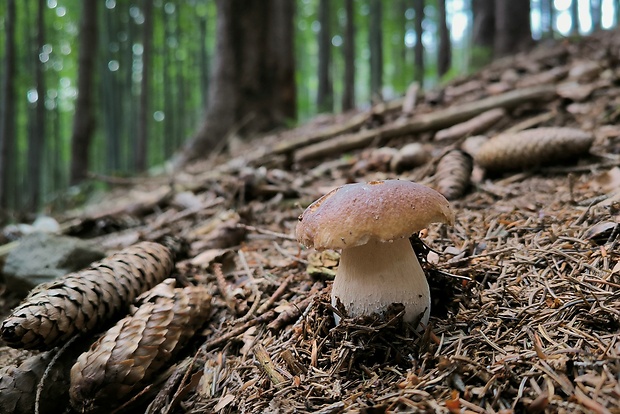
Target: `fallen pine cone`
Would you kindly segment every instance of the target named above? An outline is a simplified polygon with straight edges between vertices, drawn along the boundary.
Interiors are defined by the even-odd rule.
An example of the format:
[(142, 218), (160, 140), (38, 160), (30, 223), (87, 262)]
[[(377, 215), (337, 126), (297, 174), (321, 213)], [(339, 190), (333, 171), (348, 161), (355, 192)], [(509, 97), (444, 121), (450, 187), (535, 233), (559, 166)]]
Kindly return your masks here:
[(471, 156), (461, 150), (456, 149), (448, 152), (442, 156), (437, 165), (434, 179), (435, 181), (435, 189), (443, 195), (449, 200), (453, 200), (459, 198), (464, 195), (470, 183), (473, 164)]
[(578, 129), (555, 127), (543, 127), (512, 133), (502, 134), (490, 140), (481, 146), (475, 157), (475, 162), (488, 171), (498, 172), (511, 170), (515, 170), (558, 163), (578, 156), (588, 151), (593, 142), (594, 138), (592, 134)]
[(174, 279), (168, 279), (140, 298), (141, 306), (132, 309), (131, 315), (124, 318), (111, 328), (86, 352), (81, 355), (71, 370), (71, 381), (70, 396), (73, 407), (80, 412), (110, 412), (110, 407), (122, 403), (123, 399), (134, 391), (143, 387), (152, 375), (165, 365), (206, 320), (209, 314), (211, 297), (206, 287), (196, 286), (174, 289)]
[(150, 242), (140, 242), (96, 263), (86, 270), (66, 275), (52, 282), (37, 286), (0, 326), (0, 336), (11, 347), (31, 349), (50, 349), (67, 340), (79, 332), (85, 333), (101, 327), (101, 325), (111, 320), (121, 311), (128, 308), (135, 298), (168, 277), (173, 267), (173, 258), (169, 249), (159, 244)]

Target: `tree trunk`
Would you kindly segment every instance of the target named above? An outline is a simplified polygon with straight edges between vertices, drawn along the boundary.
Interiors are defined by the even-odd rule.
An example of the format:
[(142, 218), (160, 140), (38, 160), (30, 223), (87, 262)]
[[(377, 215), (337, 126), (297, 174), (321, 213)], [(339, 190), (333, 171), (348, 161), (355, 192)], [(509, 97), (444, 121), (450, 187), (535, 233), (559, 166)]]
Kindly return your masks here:
[(344, 61), (344, 88), (342, 104), (342, 110), (345, 111), (355, 108), (355, 27), (354, 18), (355, 14), (354, 9), (354, 0), (345, 0), (345, 13), (346, 19), (344, 33), (343, 53)]
[(438, 74), (440, 78), (447, 73), (451, 66), (452, 57), (451, 52), (451, 42), (449, 29), (447, 23), (446, 0), (438, 0), (437, 3), (438, 9), (439, 39), (438, 62)]
[(78, 91), (73, 122), (70, 177), (70, 184), (75, 185), (87, 177), (89, 165), (89, 151), (95, 127), (94, 102), (93, 103), (95, 62), (97, 47), (97, 2), (86, 1), (82, 5), (82, 13), (80, 21), (79, 38), (78, 77), (77, 83)]
[(575, 36), (579, 35), (580, 26), (579, 21), (579, 13), (578, 0), (572, 0), (571, 3), (570, 9), (571, 15), (571, 35)]
[(483, 66), (491, 61), (493, 53), (493, 47), (495, 35), (495, 0), (472, 0), (473, 23), (472, 38), (471, 66), (475, 69)]
[(370, 88), (372, 100), (382, 101), (383, 67), (383, 59), (382, 16), (382, 0), (370, 0), (370, 26), (369, 31), (370, 65)]
[[(189, 127), (187, 124), (186, 109), (186, 75), (185, 77), (186, 62), (180, 59), (176, 59), (175, 71), (176, 77), (175, 81), (177, 96), (175, 102), (175, 106), (177, 122), (176, 124), (177, 129), (174, 135), (177, 140), (177, 144), (180, 145), (182, 141), (181, 140), (185, 135)], [(177, 40), (178, 44), (183, 44), (183, 38), (185, 35), (183, 29), (181, 15), (181, 8), (177, 5), (175, 14), (176, 20), (174, 35)]]
[(148, 150), (150, 114), (150, 102), (151, 96), (150, 83), (152, 46), (153, 28), (153, 0), (143, 0), (143, 7), (144, 16), (143, 31), (142, 70), (142, 74), (139, 103), (138, 124), (138, 132), (135, 144), (136, 146), (134, 163), (137, 171), (144, 171), (148, 166)]
[(45, 43), (45, 23), (44, 14), (46, 7), (46, 0), (39, 0), (37, 7), (37, 30), (34, 54), (33, 58), (34, 64), (35, 79), (37, 98), (34, 102), (34, 122), (29, 130), (28, 139), (27, 164), (27, 203), (26, 207), (28, 211), (36, 211), (40, 204), (41, 188), (41, 174), (43, 159), (43, 148), (45, 140), (46, 129), (45, 108), (45, 91), (43, 65), (39, 57)]
[(118, 172), (121, 168), (121, 157), (122, 115), (123, 111), (119, 81), (120, 72), (113, 67), (110, 67), (110, 62), (116, 62), (121, 67), (122, 60), (118, 51), (116, 53), (112, 52), (108, 46), (112, 42), (119, 30), (116, 19), (112, 15), (113, 11), (104, 8), (104, 14), (101, 44), (103, 67), (101, 74), (102, 81), (99, 85), (99, 91), (103, 108), (102, 114), (104, 123), (103, 130), (105, 134), (105, 170), (108, 172)]
[(540, 0), (539, 6), (540, 10), (541, 22), (541, 38), (553, 38), (553, 0)]
[[(209, 70), (209, 59), (207, 49), (207, 32), (208, 16), (205, 15), (200, 18), (199, 25), (200, 36), (199, 37), (200, 41), (199, 45), (200, 57), (200, 80), (202, 103), (203, 107), (207, 108), (208, 102), (208, 92)], [(166, 40), (164, 38), (164, 46)], [(163, 70), (167, 70), (165, 66)]]
[[(175, 49), (170, 46), (168, 39), (173, 38), (174, 34), (172, 26), (172, 19), (165, 9), (166, 8), (162, 8), (164, 29), (162, 42), (163, 48), (163, 72), (164, 112), (165, 116), (164, 123), (164, 146), (167, 154), (172, 154), (178, 146), (176, 136), (178, 120), (174, 112), (176, 97), (173, 81), (173, 68), (171, 55), (173, 54)], [(208, 85), (203, 87), (202, 91), (203, 95), (207, 95), (208, 91)], [(208, 96), (204, 96), (203, 101), (208, 102)], [(206, 42), (203, 47), (206, 49)], [(202, 68), (208, 70), (210, 68)]]
[(415, 21), (416, 43), (414, 48), (415, 62), (415, 78), (422, 88), (423, 87), (424, 81), (425, 64), (424, 63), (424, 46), (422, 42), (423, 28), (424, 12), (425, 0), (414, 0)]
[(270, 0), (215, 0), (218, 9), (216, 51), (213, 73), (209, 85), (209, 105), (203, 123), (177, 160), (181, 164), (206, 155), (214, 148), (223, 145), (229, 133), (234, 130), (240, 134), (246, 136), (269, 130), (280, 124), (275, 89), (279, 61), (270, 56), (269, 40), (271, 35), (274, 3)]
[(13, 180), (9, 177), (14, 177), (15, 161), (15, 136), (16, 126), (15, 121), (17, 116), (16, 112), (15, 97), (16, 54), (15, 41), (15, 31), (16, 9), (15, 0), (7, 0), (6, 6), (5, 27), (4, 70), (2, 81), (2, 100), (0, 116), (0, 208), (5, 210), (10, 206)]
[(319, 112), (333, 112), (333, 88), (331, 74), (331, 27), (330, 4), (329, 0), (319, 0), (318, 20), (320, 23), (320, 27), (318, 43), (319, 52), (318, 53), (318, 79), (317, 106)]
[(496, 20), (496, 32), (494, 46), (494, 57), (500, 57), (516, 53), (527, 49), (532, 45), (532, 41), (530, 23), (530, 0), (496, 0), (495, 18)]
[(294, 22), (295, 10), (295, 2), (288, 0), (273, 0), (273, 21), (270, 33), (271, 39), (270, 45), (271, 49), (270, 56), (277, 61), (270, 64), (276, 68), (274, 83), (274, 93), (276, 117), (278, 124), (297, 119), (297, 99), (295, 77), (295, 57), (294, 52), (295, 30)]
[(592, 27), (593, 31), (601, 30), (601, 21), (602, 17), (601, 6), (601, 0), (590, 0), (590, 10), (592, 21)]

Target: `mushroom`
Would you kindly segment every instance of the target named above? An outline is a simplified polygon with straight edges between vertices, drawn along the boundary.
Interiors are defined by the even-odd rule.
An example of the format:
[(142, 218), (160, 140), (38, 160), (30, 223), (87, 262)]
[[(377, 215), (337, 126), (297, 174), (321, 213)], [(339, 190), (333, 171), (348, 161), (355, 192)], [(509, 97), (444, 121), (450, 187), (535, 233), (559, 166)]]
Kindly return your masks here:
[[(391, 303), (402, 303), (405, 308), (404, 320), (408, 322), (419, 321), (426, 326), (430, 311), (430, 293), (427, 280), (409, 240), (411, 235), (427, 227), (430, 223), (439, 222), (453, 224), (454, 214), (444, 196), (432, 189), (423, 185), (403, 180), (386, 180), (343, 185), (324, 195), (309, 206), (301, 215), (296, 230), (297, 240), (307, 247), (313, 247), (318, 250), (331, 249), (342, 249), (340, 262), (332, 288), (332, 304), (336, 305), (338, 299), (343, 304), (349, 316), (354, 317), (375, 313), (384, 314)], [(337, 324), (340, 319), (335, 315)]]

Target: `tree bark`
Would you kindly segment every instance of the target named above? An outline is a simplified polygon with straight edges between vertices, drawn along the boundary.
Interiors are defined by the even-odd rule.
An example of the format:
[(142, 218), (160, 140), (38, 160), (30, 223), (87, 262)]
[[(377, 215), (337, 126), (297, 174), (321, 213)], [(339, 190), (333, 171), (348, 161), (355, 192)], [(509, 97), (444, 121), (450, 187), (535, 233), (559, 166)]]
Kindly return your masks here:
[(447, 23), (446, 0), (438, 0), (437, 3), (438, 9), (439, 39), (438, 62), (438, 75), (441, 77), (447, 73), (451, 66), (452, 57), (451, 52), (451, 42), (449, 29)]
[(549, 38), (553, 38), (553, 33), (551, 11), (553, 7), (553, 0), (540, 0), (540, 3), (538, 5), (540, 13), (540, 25), (541, 37), (544, 39)]
[[(207, 32), (208, 16), (201, 16), (199, 23), (200, 37), (199, 35), (200, 42), (199, 46), (200, 56), (200, 83), (202, 95), (202, 101), (203, 107), (207, 107), (208, 103), (208, 99), (209, 63), (209, 58), (207, 50)], [(166, 40), (164, 37), (164, 43)]]
[(0, 209), (7, 209), (10, 205), (13, 181), (8, 178), (14, 177), (14, 173), (16, 117), (15, 94), (16, 56), (15, 31), (16, 9), (15, 0), (7, 0), (6, 6), (5, 27), (4, 71), (2, 81), (2, 90), (0, 120)]
[(143, 0), (143, 7), (144, 18), (143, 29), (142, 74), (139, 103), (138, 124), (138, 132), (135, 143), (134, 162), (137, 171), (144, 171), (148, 166), (148, 152), (149, 148), (148, 143), (149, 139), (150, 107), (151, 92), (150, 87), (151, 64), (153, 28), (153, 0)]
[(571, 35), (576, 36), (579, 34), (580, 27), (579, 20), (579, 13), (578, 0), (572, 0), (571, 3), (570, 9), (571, 15)]
[(382, 10), (382, 0), (370, 0), (370, 14), (369, 18), (370, 22), (369, 35), (370, 57), (370, 87), (372, 99), (382, 101), (383, 65)]
[(89, 151), (95, 127), (94, 102), (93, 103), (95, 62), (97, 47), (97, 2), (86, 1), (82, 5), (82, 13), (80, 21), (79, 40), (78, 75), (77, 85), (78, 93), (73, 123), (71, 155), (70, 184), (74, 185), (85, 179), (88, 173), (89, 163)]
[(346, 18), (344, 34), (343, 52), (344, 62), (344, 88), (342, 104), (342, 110), (345, 111), (355, 108), (355, 27), (354, 18), (355, 14), (354, 9), (354, 0), (345, 0), (345, 14)]
[(30, 211), (34, 211), (39, 207), (41, 192), (41, 175), (43, 159), (43, 148), (45, 140), (46, 131), (45, 106), (45, 91), (43, 65), (39, 57), (45, 43), (45, 22), (44, 13), (46, 8), (46, 4), (45, 0), (39, 0), (37, 7), (37, 30), (34, 54), (33, 58), (34, 62), (34, 70), (37, 99), (34, 103), (34, 123), (30, 125), (28, 136), (28, 143), (27, 158), (28, 162), (27, 171), (27, 181), (28, 185), (26, 209)]
[(331, 75), (331, 27), (330, 23), (331, 17), (329, 0), (320, 0), (319, 4), (318, 19), (320, 23), (320, 27), (318, 43), (319, 50), (318, 54), (318, 79), (317, 106), (319, 112), (333, 112), (333, 87)]
[(98, 86), (103, 108), (102, 114), (103, 120), (103, 130), (105, 134), (105, 169), (108, 173), (113, 172), (118, 172), (121, 168), (121, 146), (123, 109), (119, 84), (119, 71), (111, 70), (108, 62), (116, 61), (122, 67), (122, 61), (118, 52), (114, 53), (107, 46), (111, 44), (119, 30), (117, 19), (112, 15), (113, 11), (108, 9), (104, 9), (103, 27), (101, 31), (102, 37), (101, 42), (104, 65), (101, 74), (102, 81)]
[(415, 62), (415, 79), (423, 88), (424, 80), (425, 65), (424, 62), (424, 46), (422, 42), (423, 28), (424, 12), (425, 0), (414, 0), (415, 21), (416, 43), (414, 48)]
[(295, 58), (294, 51), (295, 29), (294, 25), (295, 7), (295, 2), (288, 0), (273, 0), (273, 19), (270, 44), (271, 50), (269, 55), (276, 61), (270, 64), (276, 68), (274, 84), (274, 94), (278, 124), (297, 119), (297, 98), (295, 80)]
[(214, 149), (225, 144), (227, 135), (233, 130), (244, 137), (271, 129), (280, 124), (275, 88), (279, 61), (270, 56), (270, 42), (273, 25), (273, 0), (215, 0), (218, 9), (216, 50), (213, 73), (209, 83), (209, 105), (203, 123), (176, 162), (181, 165), (197, 158), (204, 157)]
[(471, 64), (472, 68), (478, 68), (483, 66), (491, 61), (493, 53), (493, 49), (495, 34), (495, 0), (472, 0), (473, 23), (472, 36), (472, 41)]
[(601, 0), (590, 0), (590, 12), (592, 20), (592, 30), (597, 31), (601, 29), (601, 21), (602, 17), (601, 6)]
[(530, 0), (496, 0), (495, 18), (496, 22), (496, 32), (494, 46), (494, 57), (500, 57), (512, 54), (528, 49), (532, 44), (530, 21)]
[[(171, 57), (174, 53), (174, 49), (170, 44), (169, 39), (173, 38), (174, 34), (172, 27), (172, 18), (166, 10), (162, 7), (163, 17), (163, 37), (162, 41), (163, 49), (163, 74), (164, 112), (165, 116), (164, 125), (164, 146), (167, 154), (172, 154), (177, 147), (178, 149), (176, 137), (178, 120), (175, 114), (176, 100), (178, 94), (175, 94), (175, 86), (173, 80), (173, 66)], [(201, 85), (206, 108), (208, 104), (208, 98), (209, 88), (207, 83), (206, 87)], [(203, 69), (208, 71), (209, 67), (203, 67)], [(202, 43), (205, 49), (207, 43)], [(209, 77), (204, 80), (208, 81)]]

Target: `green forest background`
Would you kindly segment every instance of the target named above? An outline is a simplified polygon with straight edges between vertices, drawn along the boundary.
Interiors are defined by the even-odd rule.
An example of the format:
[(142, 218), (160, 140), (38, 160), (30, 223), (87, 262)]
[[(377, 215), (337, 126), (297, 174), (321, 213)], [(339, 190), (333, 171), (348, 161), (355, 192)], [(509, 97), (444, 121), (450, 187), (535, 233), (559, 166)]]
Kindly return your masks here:
[[(15, 39), (17, 47), (15, 59), (16, 71), (14, 100), (0, 104), (13, 106), (16, 121), (14, 164), (8, 172), (10, 185), (4, 212), (36, 211), (46, 207), (63, 208), (65, 202), (83, 193), (83, 187), (69, 187), (69, 171), (73, 117), (77, 95), (78, 47), (81, 0), (25, 0), (16, 2)], [(162, 171), (162, 167), (195, 131), (208, 104), (209, 81), (215, 50), (217, 5), (209, 0), (153, 1), (153, 51), (151, 65), (148, 165), (152, 172)], [(97, 118), (89, 170), (96, 176), (126, 176), (136, 174), (134, 138), (137, 130), (138, 106), (143, 70), (143, 1), (101, 0), (104, 4), (98, 17), (98, 43), (96, 81)], [(382, 100), (401, 96), (415, 78), (414, 61), (415, 30), (413, 2), (405, 0), (382, 1), (381, 26), (383, 54)], [(424, 31), (425, 61), (423, 87), (427, 89), (476, 69), (471, 57), (475, 52), (471, 45), (472, 16), (470, 0), (446, 0), (446, 19), (451, 32), (452, 67), (441, 79), (437, 73), (437, 58), (439, 17), (436, 0), (424, 2)], [(594, 30), (616, 27), (618, 19), (618, 1), (602, 0), (541, 0), (530, 2), (532, 34), (535, 40), (587, 34)], [(318, 19), (319, 0), (302, 0), (295, 3), (295, 48), (298, 115), (294, 122), (302, 122), (317, 114), (318, 54), (317, 38), (322, 26)], [(369, 54), (370, 0), (354, 1), (356, 76), (355, 87), (356, 107), (363, 110), (379, 98), (371, 96)], [(345, 15), (343, 1), (329, 2), (330, 12), (329, 20), (332, 49), (331, 75), (334, 89), (333, 111), (340, 112), (344, 69), (342, 48)], [(6, 61), (5, 32), (7, 28), (7, 0), (1, 0), (0, 8), (0, 61)], [(577, 6), (579, 21), (570, 20)], [(44, 105), (43, 117), (35, 111), (39, 105)], [(41, 69), (40, 85), (37, 84), (37, 69)], [(3, 63), (0, 67), (0, 79), (6, 67)], [(4, 219), (16, 216), (7, 213)]]

